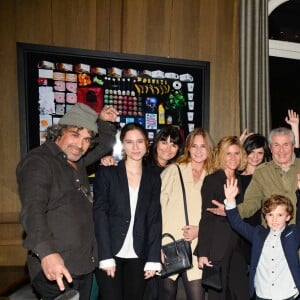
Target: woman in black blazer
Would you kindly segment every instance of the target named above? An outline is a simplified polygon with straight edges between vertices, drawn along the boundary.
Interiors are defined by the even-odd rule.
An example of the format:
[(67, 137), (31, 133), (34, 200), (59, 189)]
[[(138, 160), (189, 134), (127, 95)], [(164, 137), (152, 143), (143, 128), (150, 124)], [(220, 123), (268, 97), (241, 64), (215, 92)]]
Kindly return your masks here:
[(202, 214), (199, 225), (198, 245), (195, 252), (198, 257), (199, 267), (203, 269), (203, 265), (209, 265), (218, 263), (222, 269), (222, 279), (223, 289), (220, 291), (208, 288), (208, 300), (244, 300), (249, 299), (248, 291), (247, 266), (241, 245), (241, 239), (239, 235), (233, 231), (226, 217), (215, 215), (207, 211), (207, 208), (213, 207), (212, 199), (221, 203), (225, 200), (224, 187), (227, 179), (236, 178), (238, 181), (239, 193), (236, 198), (237, 204), (243, 201), (243, 193), (239, 175), (237, 171), (245, 168), (247, 155), (240, 142), (238, 137), (230, 136), (221, 139), (215, 150), (214, 163), (214, 168), (215, 172), (205, 177), (201, 190), (202, 198)]
[(96, 271), (96, 277), (100, 288), (101, 300), (139, 300), (143, 298), (145, 280), (154, 276), (156, 271), (160, 270), (161, 224), (160, 192), (161, 184), (160, 177), (149, 168), (143, 166), (142, 161), (148, 150), (147, 132), (140, 124), (130, 123), (123, 127), (120, 137), (124, 152), (124, 158), (117, 166), (101, 167), (97, 172), (94, 187), (94, 215), (95, 229), (98, 247), (99, 267)]

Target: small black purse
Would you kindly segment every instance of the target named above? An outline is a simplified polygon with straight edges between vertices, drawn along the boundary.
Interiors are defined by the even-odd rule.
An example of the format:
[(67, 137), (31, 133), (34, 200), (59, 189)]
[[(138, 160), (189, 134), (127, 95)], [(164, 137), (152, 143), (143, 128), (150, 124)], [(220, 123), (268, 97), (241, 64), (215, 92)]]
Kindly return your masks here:
[[(162, 253), (164, 257), (164, 261), (162, 264), (162, 270), (160, 274), (163, 277), (167, 277), (172, 275), (181, 273), (191, 268), (192, 268), (192, 256), (191, 243), (182, 239), (177, 240), (169, 233), (163, 233), (162, 238), (168, 237), (174, 240), (170, 243), (166, 244), (162, 246)], [(186, 194), (181, 172), (179, 166), (177, 165), (178, 170), (180, 178), (182, 189), (184, 206), (186, 222), (187, 226), (189, 223), (187, 211)]]
[(217, 290), (221, 290), (222, 288), (221, 269), (222, 268), (218, 265), (216, 264), (212, 266), (203, 265), (202, 281), (202, 285), (206, 286), (207, 287), (212, 288)]

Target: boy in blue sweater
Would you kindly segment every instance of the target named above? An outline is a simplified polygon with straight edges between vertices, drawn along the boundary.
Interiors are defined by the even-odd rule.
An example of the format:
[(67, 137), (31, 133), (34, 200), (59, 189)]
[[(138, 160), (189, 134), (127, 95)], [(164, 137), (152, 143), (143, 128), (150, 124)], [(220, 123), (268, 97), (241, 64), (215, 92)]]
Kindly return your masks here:
[[(298, 297), (300, 289), (300, 265), (298, 251), (300, 244), (300, 227), (297, 225), (287, 225), (293, 215), (294, 208), (290, 199), (281, 195), (273, 195), (263, 203), (262, 210), (267, 226), (267, 228), (261, 225), (257, 226), (253, 226), (243, 221), (240, 216), (235, 202), (235, 198), (238, 193), (237, 179), (230, 179), (224, 186), (225, 195), (226, 199), (224, 201), (227, 217), (233, 229), (252, 243), (251, 260), (249, 274), (249, 279), (250, 297), (254, 296), (256, 300), (283, 300), (295, 299)], [(300, 190), (300, 174), (297, 174), (298, 188)], [(297, 192), (298, 199), (300, 194)]]

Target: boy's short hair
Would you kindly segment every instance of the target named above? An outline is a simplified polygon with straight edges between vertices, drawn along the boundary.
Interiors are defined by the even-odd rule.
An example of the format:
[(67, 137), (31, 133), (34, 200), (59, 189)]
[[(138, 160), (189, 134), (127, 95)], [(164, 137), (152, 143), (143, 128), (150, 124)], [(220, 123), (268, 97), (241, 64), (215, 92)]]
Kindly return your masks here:
[(281, 205), (285, 205), (287, 213), (292, 217), (294, 212), (294, 208), (292, 203), (290, 199), (289, 198), (282, 195), (272, 195), (266, 200), (265, 200), (262, 206), (262, 212), (264, 216), (268, 213), (275, 209), (276, 209), (277, 206)]

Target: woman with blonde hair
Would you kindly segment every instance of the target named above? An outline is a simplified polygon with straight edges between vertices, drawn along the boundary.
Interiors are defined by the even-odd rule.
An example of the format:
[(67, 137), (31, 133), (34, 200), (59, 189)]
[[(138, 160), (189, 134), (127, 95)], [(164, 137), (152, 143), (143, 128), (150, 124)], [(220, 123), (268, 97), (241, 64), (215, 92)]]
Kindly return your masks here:
[[(212, 164), (213, 141), (207, 131), (201, 128), (197, 128), (187, 136), (183, 154), (177, 159), (177, 163), (181, 171), (184, 183), (186, 194), (188, 217), (191, 225), (186, 225), (182, 191), (179, 174), (176, 164), (169, 165), (161, 174), (162, 182), (161, 197), (163, 233), (170, 233), (177, 239), (183, 238), (191, 243), (192, 250), (193, 252), (197, 244), (198, 234), (198, 224), (201, 213), (201, 197), (200, 190), (205, 176), (211, 172)], [(201, 282), (202, 273), (198, 268), (196, 256), (193, 258), (193, 268), (192, 268), (180, 274), (174, 275), (167, 278), (161, 278), (158, 280), (159, 292), (159, 300), (175, 300), (177, 295), (178, 279), (182, 279), (187, 300), (204, 300), (204, 289)], [(167, 239), (164, 239), (163, 243), (171, 242)]]
[(228, 299), (235, 300), (242, 300), (249, 299), (248, 291), (247, 266), (241, 245), (241, 239), (239, 235), (231, 229), (230, 225), (227, 218), (209, 213), (206, 209), (213, 206), (211, 201), (215, 200), (221, 203), (225, 200), (224, 187), (226, 180), (237, 179), (239, 189), (239, 193), (236, 198), (237, 203), (241, 203), (243, 199), (243, 189), (242, 191), (239, 171), (244, 169), (247, 163), (247, 155), (238, 137), (234, 136), (227, 136), (220, 140), (214, 152), (214, 173), (207, 176), (204, 180), (201, 191), (202, 199), (202, 214), (199, 225), (199, 229), (198, 246), (195, 254), (198, 256), (199, 267), (201, 268), (205, 265), (211, 266), (217, 263), (222, 269), (222, 283), (223, 287), (221, 291), (219, 291), (208, 287), (208, 300), (224, 300)]

